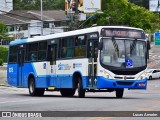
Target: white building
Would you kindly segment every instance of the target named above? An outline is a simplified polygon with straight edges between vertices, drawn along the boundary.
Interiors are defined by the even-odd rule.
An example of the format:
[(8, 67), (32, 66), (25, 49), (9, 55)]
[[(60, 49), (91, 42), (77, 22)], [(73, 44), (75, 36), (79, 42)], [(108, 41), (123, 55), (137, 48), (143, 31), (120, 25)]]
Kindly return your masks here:
[(0, 0), (0, 14), (2, 14), (1, 10), (2, 11), (8, 12), (12, 10), (13, 10), (13, 0)]
[(20, 10), (22, 11), (16, 10), (18, 11), (11, 11), (7, 13), (3, 14), (0, 15), (0, 20), (4, 22), (7, 26), (7, 31), (10, 35), (10, 36), (15, 38), (16, 39), (27, 38), (35, 36), (45, 35), (57, 33), (67, 31), (68, 22), (69, 22), (65, 17), (65, 12), (61, 10), (53, 10), (43, 11), (43, 22), (41, 19), (40, 11), (35, 11), (37, 10), (32, 11)]

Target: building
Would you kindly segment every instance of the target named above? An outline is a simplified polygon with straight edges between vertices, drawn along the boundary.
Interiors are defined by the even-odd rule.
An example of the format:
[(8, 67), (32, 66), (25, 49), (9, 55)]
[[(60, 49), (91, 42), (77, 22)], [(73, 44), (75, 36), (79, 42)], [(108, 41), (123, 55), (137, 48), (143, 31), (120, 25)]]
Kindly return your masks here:
[(5, 11), (8, 12), (12, 10), (13, 10), (13, 0), (0, 0), (0, 11), (0, 15), (2, 12), (1, 11)]
[(147, 9), (149, 9), (149, 0), (127, 0), (130, 2), (135, 4), (146, 8)]
[(0, 20), (4, 22), (7, 26), (7, 31), (10, 35), (10, 36), (15, 38), (16, 39), (27, 38), (35, 36), (45, 35), (57, 33), (67, 31), (68, 27), (67, 28), (69, 20), (65, 18), (65, 12), (61, 10), (51, 10), (43, 11), (43, 20), (41, 20), (41, 16), (40, 11), (32, 10), (29, 11), (25, 10), (16, 10), (18, 11), (3, 12), (0, 16)]

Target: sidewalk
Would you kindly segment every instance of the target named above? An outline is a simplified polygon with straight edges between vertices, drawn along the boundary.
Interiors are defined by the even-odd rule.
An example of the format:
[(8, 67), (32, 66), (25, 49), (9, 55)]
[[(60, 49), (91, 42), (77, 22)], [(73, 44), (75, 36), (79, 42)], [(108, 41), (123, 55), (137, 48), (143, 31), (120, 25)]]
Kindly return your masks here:
[(3, 69), (5, 68), (0, 67), (0, 86), (8, 86), (7, 81), (7, 70)]

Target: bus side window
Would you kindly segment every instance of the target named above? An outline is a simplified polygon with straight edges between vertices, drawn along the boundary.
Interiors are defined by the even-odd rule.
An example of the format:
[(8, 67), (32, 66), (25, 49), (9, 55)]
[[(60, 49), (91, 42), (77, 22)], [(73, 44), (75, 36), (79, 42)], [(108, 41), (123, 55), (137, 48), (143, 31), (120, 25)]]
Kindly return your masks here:
[(65, 39), (64, 37), (61, 41), (62, 43), (61, 50), (61, 58), (72, 57), (73, 57), (73, 37), (67, 37)]
[(36, 43), (32, 43), (28, 44), (27, 54), (28, 58), (28, 61), (37, 61), (38, 56), (37, 58), (38, 54), (38, 42), (34, 42)]
[(75, 42), (74, 47), (75, 45), (74, 50), (74, 56), (77, 57), (82, 57), (86, 56), (86, 36), (84, 35), (80, 35), (82, 36), (77, 36), (75, 39), (75, 40), (74, 44)]
[(17, 46), (11, 46), (9, 50), (9, 61), (7, 62), (12, 63), (16, 63), (17, 61), (17, 51), (18, 53), (17, 49), (18, 50)]
[(69, 37), (67, 40), (67, 44), (66, 53), (66, 57), (72, 57), (73, 55), (73, 37)]
[(47, 41), (43, 41), (45, 42), (39, 42), (38, 51), (38, 59), (39, 61), (43, 61), (46, 60), (46, 55), (47, 45)]

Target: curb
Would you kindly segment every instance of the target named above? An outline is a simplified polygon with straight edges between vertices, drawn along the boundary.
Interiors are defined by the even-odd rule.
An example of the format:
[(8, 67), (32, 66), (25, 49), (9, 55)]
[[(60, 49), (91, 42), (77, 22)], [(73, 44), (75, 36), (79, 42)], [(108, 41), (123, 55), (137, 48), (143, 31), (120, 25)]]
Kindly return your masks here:
[(12, 86), (5, 84), (0, 84), (0, 88), (1, 86), (6, 87), (12, 87)]

